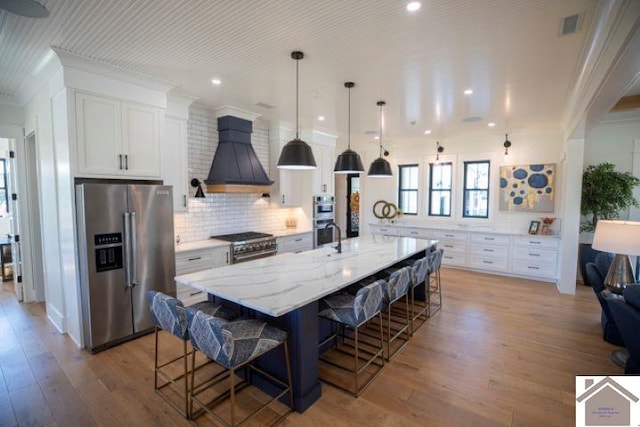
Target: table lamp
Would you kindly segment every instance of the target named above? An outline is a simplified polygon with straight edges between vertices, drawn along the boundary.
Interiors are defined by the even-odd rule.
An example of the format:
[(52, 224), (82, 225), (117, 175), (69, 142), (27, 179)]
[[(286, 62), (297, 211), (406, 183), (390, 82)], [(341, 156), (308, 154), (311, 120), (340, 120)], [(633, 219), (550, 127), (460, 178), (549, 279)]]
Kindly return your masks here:
[(629, 258), (630, 255), (640, 255), (640, 222), (630, 221), (608, 220), (599, 220), (597, 223), (592, 248), (594, 249), (615, 254), (614, 258), (604, 281), (605, 286), (612, 292), (621, 294), (626, 286), (632, 284), (636, 284), (632, 265)]

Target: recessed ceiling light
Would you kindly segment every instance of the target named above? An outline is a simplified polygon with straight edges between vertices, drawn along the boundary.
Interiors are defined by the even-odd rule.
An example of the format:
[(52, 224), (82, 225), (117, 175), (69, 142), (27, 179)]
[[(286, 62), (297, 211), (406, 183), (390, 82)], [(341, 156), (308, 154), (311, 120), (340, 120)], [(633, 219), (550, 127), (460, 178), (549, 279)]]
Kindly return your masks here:
[(318, 120), (320, 121), (324, 121), (325, 119), (325, 117), (323, 116), (318, 116)]
[(430, 130), (426, 130), (425, 129), (424, 134), (427, 135), (431, 134), (432, 131)]
[(471, 89), (466, 89), (464, 92), (465, 95), (469, 95), (473, 94), (473, 90)]
[(412, 1), (407, 4), (406, 9), (411, 12), (413, 12), (419, 10), (421, 7), (421, 2), (417, 1)]
[(495, 127), (495, 123), (493, 122), (489, 122), (488, 125), (488, 127)]
[(221, 84), (221, 80), (216, 78), (213, 78), (211, 81), (212, 84), (215, 85), (219, 85)]
[(375, 141), (376, 140), (379, 140), (380, 137), (378, 136), (374, 136)]

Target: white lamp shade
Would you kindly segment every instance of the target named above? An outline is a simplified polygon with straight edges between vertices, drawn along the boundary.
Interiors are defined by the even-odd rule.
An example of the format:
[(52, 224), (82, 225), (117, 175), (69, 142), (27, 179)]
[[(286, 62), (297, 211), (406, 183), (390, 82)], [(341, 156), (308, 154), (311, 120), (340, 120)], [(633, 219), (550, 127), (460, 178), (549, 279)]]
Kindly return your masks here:
[(633, 255), (640, 255), (640, 222), (632, 221), (604, 220), (598, 220), (596, 227), (592, 248), (597, 250), (616, 254)]

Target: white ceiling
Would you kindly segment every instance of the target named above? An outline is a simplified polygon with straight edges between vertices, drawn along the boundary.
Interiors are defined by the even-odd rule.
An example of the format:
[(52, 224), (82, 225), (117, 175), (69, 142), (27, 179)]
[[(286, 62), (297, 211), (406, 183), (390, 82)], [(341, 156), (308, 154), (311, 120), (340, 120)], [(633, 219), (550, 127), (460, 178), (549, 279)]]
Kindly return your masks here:
[[(290, 58), (291, 50), (303, 50), (305, 57), (300, 63), (300, 129), (319, 127), (345, 134), (347, 125), (347, 91), (342, 84), (350, 80), (357, 84), (352, 91), (352, 141), (369, 144), (373, 137), (364, 132), (378, 130), (379, 111), (375, 101), (385, 100), (385, 139), (419, 137), (431, 142), (470, 132), (503, 132), (557, 126), (576, 72), (596, 4), (596, 0), (423, 0), (419, 12), (408, 13), (405, 0), (42, 0), (52, 14), (46, 19), (23, 18), (0, 10), (0, 101), (17, 103), (26, 82), (53, 45), (77, 55), (175, 83), (179, 91), (199, 98), (200, 103), (212, 106), (232, 105), (258, 113), (268, 120), (295, 121), (295, 61)], [(562, 18), (578, 13), (583, 14), (579, 33), (560, 36)], [(479, 117), (483, 120), (471, 124), (462, 121), (466, 117)], [(223, 80), (220, 86), (210, 85), (212, 76)], [(260, 108), (257, 103), (273, 104), (273, 109)], [(486, 128), (489, 120), (497, 123), (493, 131)], [(473, 96), (464, 96), (463, 90), (473, 88)], [(424, 136), (424, 129), (433, 129), (432, 135)], [(327, 118), (323, 123), (316, 121), (320, 114)]]

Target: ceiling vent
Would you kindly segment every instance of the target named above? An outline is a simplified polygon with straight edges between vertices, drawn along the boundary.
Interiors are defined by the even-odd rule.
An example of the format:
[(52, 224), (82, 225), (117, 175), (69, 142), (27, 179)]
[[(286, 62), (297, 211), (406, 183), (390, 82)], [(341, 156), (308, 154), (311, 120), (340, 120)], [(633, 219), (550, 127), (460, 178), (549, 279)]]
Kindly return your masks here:
[(581, 22), (581, 18), (580, 14), (575, 14), (570, 16), (565, 17), (562, 21), (561, 35), (567, 35), (576, 33), (579, 31), (579, 27)]

